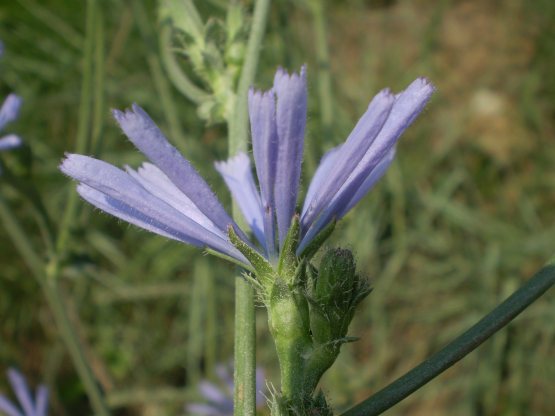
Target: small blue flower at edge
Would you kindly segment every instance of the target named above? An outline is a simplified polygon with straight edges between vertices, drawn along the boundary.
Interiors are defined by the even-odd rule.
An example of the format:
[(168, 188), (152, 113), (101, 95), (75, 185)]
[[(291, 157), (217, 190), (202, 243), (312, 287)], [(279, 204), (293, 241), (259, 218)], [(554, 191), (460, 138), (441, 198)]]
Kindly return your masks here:
[[(256, 247), (237, 226), (203, 178), (167, 139), (143, 109), (134, 103), (130, 111), (113, 111), (114, 117), (128, 138), (150, 160), (136, 170), (126, 166), (124, 170), (92, 157), (68, 153), (60, 166), (61, 171), (78, 181), (77, 191), (89, 203), (110, 214), (154, 233), (199, 247), (207, 247), (232, 258), (248, 267), (248, 261), (230, 242), (226, 231), (231, 224), (246, 244)], [(249, 157), (244, 152), (215, 165), (231, 192), (258, 243), (258, 249), (269, 261), (275, 261), (283, 244), (296, 209), (300, 178), (307, 112), (306, 70), (304, 66), (299, 73), (289, 74), (280, 68), (275, 75), (273, 89), (263, 92), (252, 89), (249, 93), (249, 111), (253, 152), (259, 189), (254, 180)], [(297, 255), (330, 222), (341, 218), (352, 209), (383, 175), (394, 158), (396, 144), (400, 136), (424, 108), (435, 88), (426, 78), (417, 78), (401, 93), (393, 94), (387, 89), (381, 91), (373, 99), (345, 142), (327, 152), (322, 159), (311, 182), (300, 214), (301, 232)]]
[(0, 412), (8, 416), (46, 416), (48, 408), (48, 389), (43, 385), (39, 385), (34, 396), (28, 386), (23, 375), (16, 369), (10, 368), (7, 372), (8, 378), (21, 407), (21, 409), (14, 404), (0, 393)]
[[(192, 403), (185, 406), (185, 409), (188, 415), (219, 416), (233, 416), (233, 398), (234, 384), (231, 369), (227, 366), (219, 364), (216, 368), (216, 374), (221, 382), (217, 385), (205, 380), (199, 383), (199, 390), (201, 394), (206, 401), (205, 403)], [(264, 372), (261, 368), (256, 368), (256, 407), (259, 408), (265, 404), (265, 391), (266, 389)]]

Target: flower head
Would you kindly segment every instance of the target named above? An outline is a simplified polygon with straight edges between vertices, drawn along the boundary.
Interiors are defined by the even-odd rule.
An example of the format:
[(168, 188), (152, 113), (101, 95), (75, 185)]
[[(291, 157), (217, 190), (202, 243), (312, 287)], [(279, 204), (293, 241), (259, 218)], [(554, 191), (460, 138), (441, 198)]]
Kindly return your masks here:
[[(229, 216), (208, 185), (186, 159), (171, 145), (147, 114), (137, 104), (126, 112), (114, 111), (114, 117), (133, 144), (150, 159), (152, 163), (144, 163), (137, 171), (128, 167), (123, 170), (88, 156), (69, 154), (60, 166), (62, 171), (80, 182), (77, 189), (83, 198), (104, 211), (150, 231), (190, 244), (214, 250), (248, 267), (253, 260), (244, 256), (250, 250), (273, 263), (281, 254), (294, 218), (299, 218), (296, 213), (307, 111), (306, 72), (304, 66), (299, 73), (289, 74), (280, 68), (276, 73), (273, 88), (265, 92), (251, 90), (249, 94), (249, 109), (254, 160), (258, 182), (254, 179), (249, 158), (244, 152), (215, 165), (226, 183), (259, 245), (253, 244)], [(435, 89), (426, 79), (418, 78), (404, 91), (396, 95), (385, 89), (376, 95), (344, 144), (329, 151), (323, 158), (309, 187), (300, 216), (299, 240), (293, 248), (298, 256), (331, 223), (343, 217), (369, 190), (384, 173), (393, 159), (398, 138), (422, 110)], [(233, 244), (231, 234), (238, 234)]]
[(5, 413), (8, 416), (46, 416), (48, 405), (48, 389), (43, 385), (39, 385), (34, 396), (28, 386), (23, 375), (15, 369), (12, 368), (7, 371), (8, 378), (17, 399), (21, 408), (14, 404), (2, 394), (0, 394), (0, 411)]
[[(208, 416), (233, 416), (233, 396), (234, 384), (232, 375), (229, 367), (224, 365), (218, 365), (216, 368), (216, 374), (219, 380), (219, 384), (215, 384), (208, 381), (202, 381), (199, 385), (199, 390), (201, 394), (206, 401), (205, 403), (196, 403), (188, 404), (185, 408), (188, 414)], [(265, 379), (263, 370), (257, 367), (256, 372), (256, 406), (259, 407), (265, 404)]]

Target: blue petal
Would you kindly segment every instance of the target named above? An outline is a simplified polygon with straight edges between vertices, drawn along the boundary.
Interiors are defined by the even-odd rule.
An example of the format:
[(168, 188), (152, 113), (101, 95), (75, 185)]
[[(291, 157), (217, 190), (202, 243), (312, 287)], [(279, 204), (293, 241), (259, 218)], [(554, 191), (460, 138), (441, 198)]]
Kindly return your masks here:
[[(217, 228), (208, 229), (191, 218), (186, 214), (172, 207), (173, 200), (165, 201), (152, 194), (130, 175), (115, 167), (105, 162), (85, 156), (69, 154), (60, 167), (64, 173), (107, 196), (108, 199), (97, 201), (91, 198), (85, 198), (92, 203), (112, 214), (141, 226), (140, 222), (151, 222), (155, 228), (160, 228), (176, 238), (196, 246), (207, 246), (238, 259), (244, 261), (243, 256), (239, 254), (227, 239), (223, 231)], [(104, 209), (111, 205), (113, 209)], [(92, 196), (100, 196), (96, 194)]]
[[(387, 119), (379, 133), (341, 188), (334, 196), (334, 207), (322, 207), (322, 211), (327, 211), (328, 223), (334, 216), (338, 216), (341, 212), (337, 207), (353, 206), (349, 203), (365, 182), (373, 173), (379, 164), (390, 157), (390, 152), (403, 132), (424, 108), (434, 90), (433, 86), (425, 78), (419, 78), (410, 84), (407, 89), (395, 97), (395, 101)], [(302, 236), (312, 224), (305, 219)], [(326, 226), (319, 219), (318, 224)], [(386, 162), (385, 166), (390, 165)]]
[[(393, 147), (372, 171), (370, 175), (365, 180), (350, 200), (347, 200), (337, 197), (337, 201), (348, 201), (343, 204), (337, 204), (333, 210), (336, 211), (337, 219), (339, 219), (346, 215), (371, 189), (375, 184), (385, 173), (395, 158), (396, 149)], [(333, 200), (331, 204), (334, 204)]]
[(238, 204), (245, 219), (257, 239), (264, 248), (266, 244), (263, 223), (262, 207), (260, 197), (253, 179), (249, 157), (244, 153), (240, 153), (224, 162), (215, 162), (215, 169), (220, 173), (231, 192), (234, 199)]
[(136, 171), (126, 166), (127, 173), (143, 186), (150, 193), (168, 204), (203, 227), (215, 234), (224, 237), (224, 235), (204, 213), (185, 195), (173, 184), (165, 174), (154, 165), (146, 162)]
[(304, 66), (299, 73), (290, 75), (280, 68), (277, 72), (274, 81), (274, 89), (277, 97), (276, 120), (278, 139), (278, 144), (276, 170), (276, 177), (274, 189), (274, 197), (276, 204), (276, 214), (280, 247), (282, 246), (290, 226), (295, 210), (299, 186), (307, 110), (307, 99), (306, 72)]
[(306, 194), (302, 211), (302, 216), (303, 218), (317, 193), (334, 169), (335, 158), (341, 149), (341, 145), (339, 145), (326, 152), (321, 159), (319, 164), (310, 183), (308, 190)]
[(17, 398), (19, 402), (23, 409), (26, 416), (31, 416), (35, 414), (32, 398), (30, 393), (29, 388), (22, 374), (18, 371), (12, 368), (8, 370), (8, 376), (10, 383)]
[(334, 158), (334, 163), (333, 170), (329, 171), (326, 180), (321, 182), (321, 186), (314, 190), (314, 196), (307, 210), (302, 219), (302, 225), (306, 228), (329, 203), (343, 185), (356, 166), (361, 160), (378, 135), (389, 115), (395, 99), (389, 90), (384, 90), (377, 94), (369, 105), (368, 109), (359, 121), (352, 132)]
[(379, 179), (383, 176), (393, 160), (395, 155), (395, 148), (392, 148), (388, 153), (364, 181), (356, 193), (351, 197), (343, 198), (343, 189), (341, 189), (328, 206), (310, 227), (303, 237), (297, 250), (297, 254), (300, 254), (310, 241), (333, 219), (339, 220), (345, 215), (363, 198)]
[(2, 394), (0, 394), (0, 411), (4, 412), (8, 416), (23, 416), (20, 412), (18, 408)]
[(49, 394), (48, 390), (44, 385), (40, 385), (37, 390), (35, 400), (35, 416), (47, 416), (48, 410), (48, 398)]
[(19, 113), (19, 110), (22, 103), (22, 99), (14, 93), (8, 95), (0, 109), (0, 130), (2, 130), (6, 124), (16, 119)]
[(273, 192), (274, 188), (276, 172), (277, 150), (278, 143), (275, 108), (275, 95), (273, 90), (265, 92), (257, 92), (251, 89), (249, 92), (249, 111), (251, 130), (253, 152), (261, 196), (262, 204), (264, 215), (264, 224), (265, 244), (269, 256), (275, 256), (275, 239), (276, 235), (275, 228), (275, 205)]
[(124, 132), (137, 148), (149, 158), (190, 200), (194, 202), (203, 213), (218, 227), (224, 231), (229, 225), (234, 223), (208, 185), (187, 160), (180, 154), (178, 150), (169, 143), (163, 134), (142, 108), (134, 104), (131, 110), (124, 112), (114, 110), (113, 114)]
[(0, 151), (4, 151), (13, 149), (21, 146), (22, 145), (22, 141), (20, 137), (14, 134), (10, 134), (0, 138)]

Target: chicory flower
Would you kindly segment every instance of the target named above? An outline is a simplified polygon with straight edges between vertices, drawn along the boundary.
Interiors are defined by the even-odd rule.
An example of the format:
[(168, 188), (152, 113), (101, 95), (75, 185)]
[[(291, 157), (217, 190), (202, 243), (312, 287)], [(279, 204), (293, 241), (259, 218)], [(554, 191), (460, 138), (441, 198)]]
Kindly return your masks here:
[[(238, 234), (240, 242), (275, 264), (296, 214), (307, 112), (306, 72), (304, 66), (299, 73), (289, 74), (280, 68), (276, 73), (273, 88), (265, 92), (251, 90), (249, 94), (249, 110), (253, 151), (257, 180), (253, 176), (249, 157), (243, 152), (224, 162), (216, 162), (216, 168), (223, 177), (259, 245), (253, 244), (229, 216), (206, 182), (183, 156), (171, 145), (145, 111), (136, 104), (130, 110), (123, 112), (116, 110), (112, 113), (123, 131), (133, 143), (152, 163), (145, 163), (137, 170), (127, 167), (123, 170), (88, 156), (68, 154), (59, 169), (79, 182), (77, 190), (84, 199), (106, 212), (145, 229), (176, 240), (218, 252), (249, 268), (249, 262), (230, 239), (230, 233)], [(300, 215), (300, 240), (295, 252), (298, 256), (325, 227), (344, 216), (371, 188), (387, 169), (394, 157), (396, 141), (422, 110), (435, 89), (425, 78), (419, 78), (397, 95), (385, 89), (376, 95), (344, 144), (333, 149), (324, 156), (309, 187)]]
[(12, 368), (7, 371), (8, 378), (19, 403), (21, 409), (2, 394), (0, 394), (0, 412), (4, 413), (8, 416), (46, 416), (48, 405), (48, 389), (43, 385), (39, 385), (34, 396), (28, 386), (23, 375), (15, 369)]

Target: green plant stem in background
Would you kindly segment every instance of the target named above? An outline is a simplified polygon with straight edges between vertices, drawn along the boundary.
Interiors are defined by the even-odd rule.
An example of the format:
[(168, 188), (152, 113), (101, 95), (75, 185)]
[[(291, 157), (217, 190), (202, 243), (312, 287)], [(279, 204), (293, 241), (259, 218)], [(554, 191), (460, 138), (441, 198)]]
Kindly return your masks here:
[(270, 0), (257, 0), (254, 7), (253, 20), (244, 63), (238, 85), (235, 110), (228, 122), (229, 130), (229, 155), (235, 155), (238, 151), (247, 151), (248, 133), (248, 117), (247, 94), (249, 89), (253, 84), (260, 54), (262, 40), (265, 30), (270, 4)]
[(494, 334), (506, 325), (555, 284), (555, 257), (546, 266), (539, 271), (519, 289), (476, 324), (440, 351), (371, 397), (342, 414), (342, 416), (367, 416), (378, 415), (390, 408), (402, 400), (466, 356)]
[(195, 103), (198, 104), (205, 100), (209, 94), (193, 83), (182, 70), (179, 65), (172, 50), (172, 28), (168, 23), (160, 28), (160, 34), (159, 38), (160, 42), (160, 51), (162, 60), (167, 74), (176, 88), (185, 96)]
[[(60, 332), (89, 398), (92, 407), (96, 415), (105, 416), (110, 414), (102, 392), (84, 354), (82, 346), (76, 331), (69, 318), (65, 304), (61, 295), (59, 286), (60, 270), (60, 263), (66, 252), (70, 234), (78, 212), (78, 199), (76, 191), (70, 191), (61, 222), (53, 255), (49, 264), (44, 267), (44, 272), (38, 277)], [(93, 109), (102, 112), (104, 95), (102, 91), (96, 91), (103, 88), (103, 61), (100, 57), (103, 53), (102, 45), (94, 45), (98, 42), (103, 42), (103, 28), (102, 17), (96, 0), (88, 0), (86, 11), (86, 34), (84, 48), (83, 74), (77, 133), (75, 149), (75, 153), (86, 153), (89, 148), (91, 132), (98, 141), (101, 133), (103, 117), (99, 114), (93, 114)], [(93, 120), (99, 124), (92, 125)]]
[[(94, 32), (97, 27), (95, 23), (97, 14), (97, 9), (96, 0), (88, 0), (86, 11), (86, 34), (84, 46), (83, 75), (81, 89), (81, 95), (79, 107), (78, 123), (75, 148), (75, 153), (82, 154), (87, 153), (87, 146), (92, 128), (91, 124), (92, 112), (93, 80), (94, 50), (95, 36)], [(62, 218), (57, 240), (56, 248), (55, 248), (57, 256), (65, 251), (69, 235), (77, 213), (77, 206), (78, 197), (76, 191), (70, 191)]]
[(151, 25), (148, 15), (142, 2), (136, 1), (132, 3), (134, 16), (146, 46), (146, 56), (150, 72), (160, 99), (164, 115), (167, 119), (171, 136), (183, 146), (187, 142), (181, 126), (179, 114), (172, 98), (171, 88), (162, 68), (160, 54), (158, 50), (158, 43), (154, 29)]
[(317, 68), (318, 91), (320, 115), (322, 126), (324, 130), (330, 129), (333, 121), (333, 100), (331, 84), (330, 59), (327, 37), (326, 6), (327, 0), (309, 0), (308, 4), (311, 10), (313, 17), (313, 27), (316, 52)]
[(321, 140), (308, 140), (305, 144), (305, 160), (307, 171), (312, 172), (316, 170), (321, 154), (322, 144), (331, 142), (333, 139), (333, 108), (334, 104), (332, 90), (329, 47), (328, 43), (327, 20), (326, 12), (328, 0), (304, 0), (305, 5), (312, 17), (312, 27), (316, 59), (316, 71), (318, 102), (318, 106), (320, 123), (317, 133)]
[[(235, 289), (235, 341), (234, 364), (234, 416), (245, 416), (254, 415), (256, 411), (256, 352), (254, 290), (245, 279), (237, 278)], [(253, 20), (247, 46), (246, 56), (239, 81), (236, 98), (235, 110), (228, 121), (228, 152), (231, 157), (238, 152), (247, 150), (248, 136), (248, 116), (247, 95), (249, 87), (253, 84), (258, 63), (262, 40), (265, 30), (271, 0), (257, 0), (254, 7)], [(238, 218), (238, 209), (234, 206), (233, 212), (234, 219)]]
[(10, 208), (0, 196), (0, 217), (14, 244), (43, 290), (49, 307), (53, 314), (58, 329), (72, 359), (81, 380), (87, 392), (90, 401), (96, 415), (103, 416), (109, 415), (108, 407), (104, 401), (103, 395), (98, 385), (85, 357), (75, 330), (69, 318), (63, 297), (60, 293), (57, 279), (45, 277), (45, 265), (33, 247), (25, 232)]

